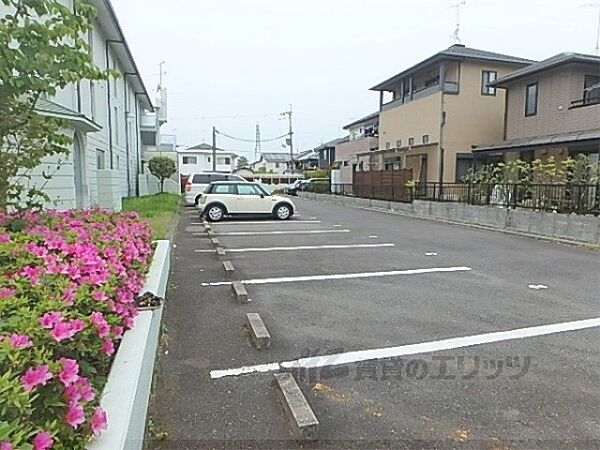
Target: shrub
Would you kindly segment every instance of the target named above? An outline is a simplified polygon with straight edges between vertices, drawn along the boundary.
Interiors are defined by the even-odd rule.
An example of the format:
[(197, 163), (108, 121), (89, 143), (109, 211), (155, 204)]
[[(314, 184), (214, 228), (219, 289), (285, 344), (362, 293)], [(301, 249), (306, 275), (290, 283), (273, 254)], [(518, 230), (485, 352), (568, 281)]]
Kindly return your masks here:
[(83, 449), (93, 436), (101, 434), (107, 423), (106, 415), (99, 407), (99, 395), (105, 383), (116, 348), (125, 330), (132, 327), (137, 311), (134, 301), (142, 287), (151, 256), (151, 233), (147, 225), (139, 221), (136, 213), (110, 213), (99, 210), (33, 213), (29, 212), (0, 216), (0, 449)]

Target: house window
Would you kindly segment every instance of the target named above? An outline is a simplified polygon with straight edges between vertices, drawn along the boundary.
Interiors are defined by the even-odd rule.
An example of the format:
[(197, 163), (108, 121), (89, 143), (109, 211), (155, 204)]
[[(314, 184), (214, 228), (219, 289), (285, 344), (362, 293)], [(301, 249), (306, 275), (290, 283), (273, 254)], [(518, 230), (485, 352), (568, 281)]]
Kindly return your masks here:
[(280, 167), (280, 163), (278, 162), (277, 163), (276, 161), (275, 166), (277, 169)]
[(184, 165), (189, 164), (197, 164), (197, 157), (195, 156), (183, 156), (182, 158), (182, 162)]
[(584, 86), (583, 105), (589, 105), (596, 104), (600, 103), (600, 76), (594, 75), (586, 75), (584, 81)]
[(118, 146), (120, 143), (120, 139), (118, 113), (118, 108), (114, 106), (114, 117), (113, 117), (115, 138), (115, 142)]
[(349, 167), (349, 161), (343, 161), (343, 166), (345, 167)]
[(400, 139), (401, 140), (397, 140), (396, 143), (396, 148), (401, 148), (402, 144), (402, 140)]
[(525, 117), (531, 116), (535, 116), (537, 114), (538, 104), (538, 83), (529, 84), (526, 88), (525, 111)]
[(390, 149), (391, 148), (391, 144), (390, 142), (386, 142), (386, 149)]
[(231, 164), (231, 160), (230, 157), (226, 157), (225, 160), (225, 165), (229, 165)]
[(410, 137), (408, 140), (408, 144), (409, 146), (413, 146), (414, 144), (414, 137)]
[(423, 135), (422, 138), (422, 143), (424, 144), (428, 144), (429, 142), (429, 135)]
[(211, 158), (209, 155), (208, 159), (208, 163), (211, 163)]
[(97, 170), (101, 170), (105, 169), (105, 151), (97, 148), (96, 153), (96, 164)]
[(486, 95), (496, 96), (496, 88), (495, 88), (488, 85), (493, 82), (497, 79), (497, 71), (486, 71), (482, 71), (482, 75), (481, 94)]

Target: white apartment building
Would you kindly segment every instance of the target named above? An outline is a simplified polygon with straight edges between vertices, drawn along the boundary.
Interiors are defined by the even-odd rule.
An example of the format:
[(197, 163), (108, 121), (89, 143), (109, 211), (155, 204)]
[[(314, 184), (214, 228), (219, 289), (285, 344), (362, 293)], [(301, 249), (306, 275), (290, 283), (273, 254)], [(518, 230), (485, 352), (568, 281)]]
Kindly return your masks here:
[[(109, 0), (89, 0), (98, 12), (87, 38), (92, 50), (93, 61), (99, 68), (110, 68), (120, 73), (122, 77), (104, 82), (83, 81), (77, 85), (71, 85), (59, 92), (52, 98), (40, 100), (37, 109), (40, 114), (60, 117), (68, 121), (70, 127), (64, 131), (74, 140), (70, 155), (46, 159), (34, 172), (31, 183), (42, 186), (53, 202), (47, 206), (59, 209), (84, 208), (96, 205), (119, 210), (121, 197), (134, 196), (139, 193), (138, 175), (142, 169), (143, 150), (145, 145), (153, 148), (161, 124), (165, 122), (166, 109), (155, 114), (153, 104), (142, 79), (113, 8)], [(54, 176), (48, 182), (41, 177), (43, 171)], [(4, 6), (0, 6), (0, 16), (10, 11)], [(63, 4), (72, 8), (72, 0), (62, 0)]]
[[(203, 143), (190, 148), (177, 150), (178, 156), (179, 171), (181, 176), (188, 176), (193, 173), (202, 172), (213, 171), (213, 150), (210, 144)], [(232, 152), (217, 148), (216, 151), (216, 172), (231, 173), (236, 167), (236, 163), (238, 155)]]

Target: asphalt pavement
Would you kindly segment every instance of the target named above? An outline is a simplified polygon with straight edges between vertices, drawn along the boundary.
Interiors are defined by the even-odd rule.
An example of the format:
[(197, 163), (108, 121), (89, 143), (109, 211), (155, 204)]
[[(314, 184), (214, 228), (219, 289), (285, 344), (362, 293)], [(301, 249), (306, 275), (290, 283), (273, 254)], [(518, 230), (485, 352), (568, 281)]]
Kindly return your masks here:
[[(211, 226), (236, 269), (233, 279), (245, 282), (252, 302), (242, 305), (235, 302), (220, 262), (193, 208), (184, 209), (173, 258), (171, 282), (165, 314), (168, 353), (160, 356), (152, 420), (155, 431), (165, 432), (166, 439), (151, 438), (150, 449), (261, 448), (478, 448), (493, 449), (600, 448), (600, 327), (586, 320), (600, 318), (600, 253), (565, 245), (383, 213), (294, 199), (300, 214), (287, 222), (247, 220), (228, 221)], [(276, 394), (272, 371), (243, 374), (241, 368), (271, 363), (292, 363), (302, 358), (311, 367), (290, 368), (322, 426), (317, 443), (295, 442)], [(241, 327), (246, 313), (258, 312), (272, 335), (271, 349), (262, 352), (253, 349)], [(321, 355), (336, 355), (323, 362)]]

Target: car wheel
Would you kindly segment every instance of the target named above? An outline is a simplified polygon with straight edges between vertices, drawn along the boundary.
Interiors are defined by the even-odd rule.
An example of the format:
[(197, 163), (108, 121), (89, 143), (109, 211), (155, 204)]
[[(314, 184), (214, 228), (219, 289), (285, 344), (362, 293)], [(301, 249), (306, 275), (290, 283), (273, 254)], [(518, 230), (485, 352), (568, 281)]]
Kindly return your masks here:
[(207, 217), (209, 221), (213, 222), (217, 222), (223, 219), (225, 212), (223, 208), (221, 206), (217, 205), (212, 205), (208, 210), (206, 214)]
[(281, 205), (276, 208), (275, 214), (278, 220), (286, 220), (290, 218), (291, 216), (291, 208), (287, 205)]

